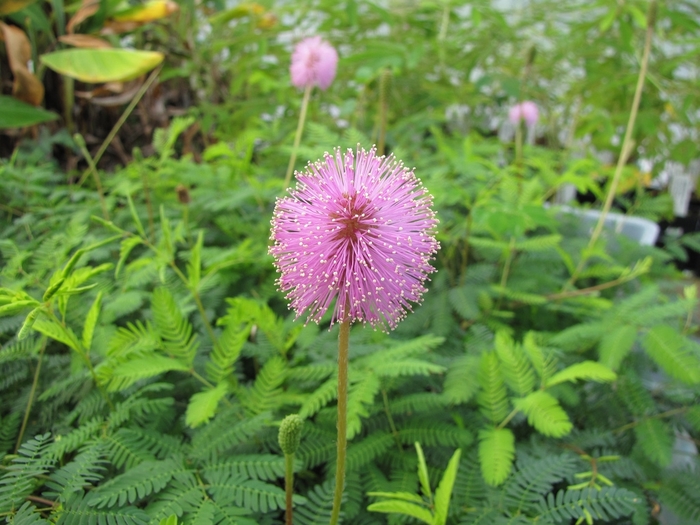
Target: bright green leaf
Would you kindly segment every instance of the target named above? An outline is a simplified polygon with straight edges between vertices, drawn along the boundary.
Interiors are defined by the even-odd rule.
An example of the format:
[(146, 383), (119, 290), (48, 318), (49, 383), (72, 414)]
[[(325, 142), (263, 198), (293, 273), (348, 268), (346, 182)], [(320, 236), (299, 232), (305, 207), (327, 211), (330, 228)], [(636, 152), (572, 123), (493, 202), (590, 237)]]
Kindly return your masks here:
[(87, 83), (96, 83), (126, 81), (134, 79), (146, 73), (160, 64), (165, 57), (161, 52), (104, 48), (100, 49), (76, 48), (58, 51), (40, 56), (41, 60), (46, 66), (59, 73)]
[(599, 382), (610, 382), (615, 380), (617, 376), (610, 368), (600, 363), (593, 361), (583, 361), (570, 366), (558, 372), (546, 381), (547, 388), (567, 381), (575, 381), (580, 379)]
[(550, 394), (542, 390), (538, 390), (523, 398), (513, 400), (514, 406), (523, 412), (528, 418), (528, 423), (534, 427), (537, 431), (546, 436), (561, 437), (567, 434), (572, 430), (573, 426), (566, 412), (562, 409), (557, 400)]
[(515, 455), (515, 438), (511, 430), (507, 428), (490, 428), (479, 431), (479, 456), (481, 467), (482, 475), (487, 484), (494, 486), (498, 486), (504, 482), (510, 473)]
[(215, 414), (219, 403), (227, 392), (227, 386), (226, 382), (221, 382), (215, 388), (194, 394), (191, 398), (186, 411), (186, 424), (192, 428), (194, 428), (209, 421)]

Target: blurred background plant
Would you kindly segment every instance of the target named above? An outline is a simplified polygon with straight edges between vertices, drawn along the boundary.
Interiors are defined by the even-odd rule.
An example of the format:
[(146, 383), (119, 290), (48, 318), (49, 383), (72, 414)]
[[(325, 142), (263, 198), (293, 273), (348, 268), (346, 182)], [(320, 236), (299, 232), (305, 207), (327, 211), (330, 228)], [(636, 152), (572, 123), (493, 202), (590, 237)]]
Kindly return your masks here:
[[(700, 515), (697, 445), (700, 438), (700, 356), (697, 284), (700, 215), (696, 194), (679, 210), (678, 179), (691, 189), (697, 178), (699, 8), (694, 1), (500, 2), (311, 1), (306, 3), (234, 2), (193, 2), (99, 2), (0, 2), (3, 21), (0, 178), (0, 440), (4, 470), (0, 478), (0, 512), (10, 523), (73, 522), (80, 516), (91, 522), (167, 523), (269, 523), (283, 519), (285, 460), (277, 444), (276, 422), (294, 411), (306, 421), (295, 459), (295, 523), (322, 523), (330, 516), (334, 470), (335, 331), (294, 323), (278, 291), (267, 247), (273, 202), (281, 194), (302, 100), (289, 78), (290, 53), (301, 38), (321, 34), (339, 52), (338, 76), (326, 92), (313, 91), (295, 168), (333, 148), (375, 144), (413, 166), (434, 198), (440, 221), (438, 270), (422, 305), (391, 335), (355, 329), (350, 382), (348, 471), (343, 520), (347, 523), (401, 523), (403, 517), (368, 512), (370, 490), (431, 509), (430, 487), (454, 475), (441, 523), (698, 523)], [(116, 49), (160, 54), (163, 62), (133, 69), (137, 79), (78, 78), (70, 95), (68, 73), (45, 59), (73, 41), (99, 39)], [(601, 207), (609, 194), (616, 214), (647, 219), (662, 226), (658, 247), (607, 229), (591, 244), (592, 224), (570, 209)], [(539, 119), (521, 130), (521, 153), (508, 109), (527, 100), (537, 104)], [(623, 145), (642, 64), (648, 67), (628, 151)], [(12, 114), (28, 110), (16, 101), (41, 84), (47, 96), (26, 101), (37, 111), (20, 127)], [(118, 62), (81, 60), (67, 65), (106, 72)], [(25, 34), (31, 52), (15, 60), (12, 39)], [(613, 192), (609, 193), (620, 155), (626, 156)], [(425, 453), (421, 464), (414, 454), (416, 441)]]

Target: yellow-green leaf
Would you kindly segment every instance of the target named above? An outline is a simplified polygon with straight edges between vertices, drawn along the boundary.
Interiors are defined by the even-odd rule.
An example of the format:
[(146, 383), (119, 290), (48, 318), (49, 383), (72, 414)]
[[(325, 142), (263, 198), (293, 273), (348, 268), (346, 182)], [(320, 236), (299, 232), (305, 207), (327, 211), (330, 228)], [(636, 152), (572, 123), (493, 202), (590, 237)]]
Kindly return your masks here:
[(515, 454), (515, 438), (511, 430), (507, 428), (490, 428), (479, 431), (479, 456), (481, 467), (482, 475), (487, 484), (494, 486), (498, 486), (504, 482), (510, 473)]
[(215, 388), (194, 394), (191, 398), (186, 411), (186, 424), (192, 428), (194, 428), (209, 421), (215, 414), (219, 403), (225, 395), (227, 391), (227, 386), (226, 382), (221, 382)]
[(573, 426), (566, 413), (559, 404), (556, 398), (544, 391), (538, 390), (523, 398), (513, 400), (514, 406), (523, 412), (528, 418), (528, 423), (534, 427), (541, 434), (554, 437), (561, 437), (567, 434), (572, 430)]
[(46, 66), (59, 73), (84, 82), (95, 83), (125, 81), (139, 77), (159, 65), (164, 60), (164, 55), (159, 52), (122, 49), (91, 49), (77, 48), (58, 51), (40, 56), (41, 60)]

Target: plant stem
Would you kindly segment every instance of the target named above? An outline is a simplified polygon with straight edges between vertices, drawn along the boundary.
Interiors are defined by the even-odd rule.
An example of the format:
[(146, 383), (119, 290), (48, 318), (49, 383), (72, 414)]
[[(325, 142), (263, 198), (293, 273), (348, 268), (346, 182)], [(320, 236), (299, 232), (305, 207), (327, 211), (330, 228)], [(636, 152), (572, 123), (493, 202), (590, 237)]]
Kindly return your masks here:
[(286, 505), (285, 524), (288, 525), (293, 525), (293, 487), (294, 475), (293, 470), (294, 458), (294, 454), (285, 454), (285, 501)]
[(42, 343), (38, 358), (37, 367), (35, 371), (27, 405), (21, 427), (18, 436), (15, 449), (15, 454), (17, 454), (22, 442), (23, 436), (25, 432), (36, 392), (44, 353), (47, 343), (47, 339), (44, 335), (42, 339)]
[[(132, 100), (122, 115), (103, 142), (100, 148), (94, 158), (95, 165), (97, 165), (105, 151), (120, 129), (128, 117), (151, 85), (157, 77), (163, 66), (161, 63), (151, 74)], [(86, 170), (81, 177), (78, 183), (78, 187), (84, 182), (90, 170)]]
[(149, 231), (150, 238), (151, 242), (155, 242), (155, 233), (154, 216), (152, 204), (150, 196), (150, 189), (148, 181), (148, 169), (142, 166), (140, 170), (141, 171), (142, 183), (147, 210), (148, 215)]
[(308, 84), (304, 92), (301, 109), (292, 152), (287, 169), (284, 182), (284, 186), (285, 190), (289, 186), (300, 142), (304, 127), (312, 86)]
[(617, 434), (625, 431), (635, 427), (645, 421), (653, 419), (660, 419), (685, 412), (690, 407), (680, 407), (678, 408), (672, 409), (664, 412), (648, 416), (624, 425), (612, 430), (612, 432)]
[(388, 110), (387, 93), (389, 80), (392, 72), (387, 68), (381, 73), (380, 79), (379, 92), (380, 97), (379, 108), (379, 134), (378, 138), (377, 151), (379, 155), (384, 155), (385, 150), (385, 146)]
[(108, 212), (100, 177), (94, 161), (88, 150), (83, 137), (79, 134), (75, 134), (74, 137), (75, 141), (81, 150), (89, 166), (89, 170), (92, 174), (98, 192), (104, 220), (110, 221), (109, 213)]
[(402, 455), (403, 451), (401, 444), (398, 431), (396, 427), (390, 410), (388, 398), (386, 390), (382, 387), (381, 392), (383, 400), (384, 410), (393, 436), (396, 442), (398, 450)]
[(337, 406), (338, 410), (337, 425), (337, 450), (336, 473), (336, 481), (330, 525), (337, 525), (339, 518), (341, 504), (344, 486), (345, 472), (345, 466), (347, 442), (347, 404), (348, 382), (349, 340), (350, 324), (350, 320), (346, 318), (340, 325), (338, 349), (338, 393)]
[(588, 257), (601, 234), (607, 216), (611, 208), (622, 173), (633, 147), (633, 141), (632, 137), (647, 71), (651, 48), (652, 37), (656, 15), (656, 5), (655, 0), (651, 0), (647, 15), (647, 26), (644, 49), (639, 73), (631, 109), (620, 154), (601, 214), (587, 246), (575, 271), (567, 283), (567, 287), (573, 285), (586, 264)]

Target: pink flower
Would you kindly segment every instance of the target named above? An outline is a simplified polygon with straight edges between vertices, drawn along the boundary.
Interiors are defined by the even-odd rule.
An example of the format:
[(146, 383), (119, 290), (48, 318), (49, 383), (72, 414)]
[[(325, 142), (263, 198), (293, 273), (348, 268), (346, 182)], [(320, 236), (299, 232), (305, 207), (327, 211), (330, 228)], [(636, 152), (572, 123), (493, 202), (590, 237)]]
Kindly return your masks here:
[(290, 69), (292, 84), (300, 89), (315, 85), (324, 90), (328, 88), (335, 77), (338, 60), (338, 55), (335, 49), (327, 42), (323, 40), (318, 36), (306, 38), (297, 44), (291, 58), (291, 64)]
[(326, 153), (323, 160), (309, 165), (305, 173), (297, 172), (297, 186), (288, 196), (277, 201), (272, 221), (271, 239), (275, 242), (270, 250), (280, 275), (278, 284), (298, 316), (308, 310), (308, 320), (319, 321), (335, 301), (331, 323), (345, 320), (358, 321), (376, 326), (393, 328), (411, 309), (410, 302), (420, 302), (428, 275), (436, 270), (429, 263), (439, 247), (434, 235), (438, 221), (431, 207), (432, 199), (414, 173), (393, 157), (377, 157), (373, 147), (369, 152), (358, 149), (357, 158), (350, 149), (343, 156), (338, 148), (333, 155)]
[(519, 124), (520, 120), (524, 120), (527, 126), (532, 126), (538, 121), (538, 109), (536, 103), (529, 101), (525, 101), (510, 108), (509, 113), (509, 120), (515, 125)]

